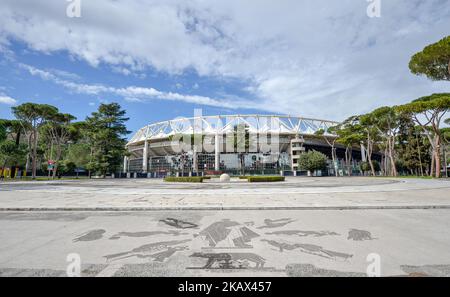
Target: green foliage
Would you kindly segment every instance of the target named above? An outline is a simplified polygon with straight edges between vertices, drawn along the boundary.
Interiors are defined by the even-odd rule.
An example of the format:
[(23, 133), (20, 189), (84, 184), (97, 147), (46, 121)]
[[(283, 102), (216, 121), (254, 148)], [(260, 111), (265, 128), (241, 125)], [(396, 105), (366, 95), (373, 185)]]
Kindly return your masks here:
[(81, 142), (82, 143), (78, 143), (72, 144), (68, 147), (65, 158), (66, 162), (70, 162), (75, 164), (77, 168), (87, 168), (90, 158), (91, 149), (89, 144)]
[[(62, 157), (63, 151), (75, 129), (72, 125), (72, 121), (76, 119), (75, 117), (70, 114), (59, 113), (56, 109), (54, 112), (48, 115), (46, 119), (46, 123), (40, 127), (39, 132), (42, 138), (44, 138), (47, 143), (50, 144), (50, 154), (48, 155), (48, 159), (53, 159), (55, 162), (54, 166), (53, 175), (55, 177), (58, 171), (60, 165), (60, 161)], [(54, 147), (55, 154), (52, 154)]]
[(428, 113), (427, 116), (433, 116), (434, 113), (436, 116), (440, 116), (443, 113), (447, 112), (450, 108), (450, 93), (437, 93), (429, 96), (425, 96), (417, 99), (408, 104), (403, 105), (397, 107), (397, 110), (401, 112), (413, 115), (420, 114), (424, 114)]
[(73, 162), (69, 161), (65, 161), (62, 165), (61, 163), (62, 169), (61, 171), (65, 173), (73, 173), (77, 167), (77, 165)]
[(370, 122), (374, 125), (383, 133), (389, 136), (393, 136), (395, 134), (395, 130), (398, 129), (400, 122), (400, 115), (396, 109), (392, 107), (384, 106), (386, 107), (381, 107), (374, 110), (371, 114), (372, 121)]
[(449, 144), (450, 144), (450, 127), (445, 127), (447, 128), (443, 128), (440, 130), (444, 143)]
[(285, 181), (285, 177), (283, 176), (250, 176), (248, 177), (247, 178), (248, 182), (280, 182)]
[(5, 125), (7, 120), (4, 120), (0, 119), (0, 143), (4, 141), (5, 139), (6, 141), (7, 135), (7, 130), (6, 125)]
[[(21, 121), (17, 120), (0, 120), (0, 140), (3, 138), (3, 140), (8, 138), (13, 139), (15, 139), (17, 145), (19, 145), (20, 139), (24, 129), (24, 125)], [(4, 133), (6, 134), (3, 137), (1, 134)]]
[(92, 113), (92, 115), (86, 119), (86, 130), (88, 141), (92, 150), (91, 159), (86, 168), (98, 174), (105, 175), (109, 172), (114, 172), (119, 170), (123, 156), (127, 153), (125, 148), (126, 142), (125, 136), (130, 133), (126, 128), (125, 123), (129, 119), (125, 117), (126, 112), (122, 110), (119, 104), (115, 103), (109, 104), (101, 104), (97, 112)]
[(47, 118), (56, 113), (58, 113), (58, 109), (55, 107), (50, 105), (44, 104), (29, 103), (25, 103), (16, 107), (12, 107), (12, 111), (16, 118), (24, 123), (28, 127), (33, 129), (37, 128), (45, 122)]
[(358, 121), (359, 121), (358, 116), (352, 116), (340, 124), (334, 127), (332, 127), (332, 131), (336, 133), (338, 136), (337, 142), (347, 147), (350, 147), (354, 145), (359, 145), (362, 140), (363, 142), (364, 136), (363, 131), (361, 126)]
[(204, 179), (204, 177), (167, 177), (163, 179), (166, 182), (176, 182), (193, 183), (202, 183)]
[(450, 80), (450, 36), (447, 36), (438, 42), (434, 44), (430, 45), (426, 47), (420, 52), (416, 54), (412, 57), (410, 62), (409, 67), (412, 73), (416, 75), (423, 75), (427, 76), (430, 80)]
[(27, 149), (26, 145), (22, 144), (18, 145), (14, 141), (10, 140), (6, 140), (0, 143), (0, 167), (7, 166), (15, 166), (19, 164), (24, 164), (25, 160)]
[(27, 103), (18, 106), (12, 107), (12, 111), (16, 118), (20, 121), (22, 126), (29, 136), (30, 138), (29, 146), (29, 150), (32, 161), (32, 177), (35, 178), (36, 176), (37, 165), (38, 149), (38, 145), (39, 135), (38, 131), (41, 126), (43, 126), (50, 117), (58, 112), (57, 108), (53, 106), (45, 104)]
[(396, 107), (398, 111), (413, 119), (422, 129), (423, 133), (428, 139), (432, 147), (433, 153), (433, 159), (436, 167), (433, 170), (436, 177), (440, 177), (441, 165), (441, 151), (440, 147), (442, 143), (442, 137), (440, 127), (442, 121), (442, 117), (450, 110), (450, 93), (438, 93), (423, 97), (413, 101), (411, 103)]
[[(15, 139), (16, 149), (22, 151), (26, 148), (32, 160), (33, 179), (36, 175), (37, 165), (46, 167), (46, 160), (51, 158), (56, 161), (55, 173), (59, 171), (64, 172), (73, 172), (76, 167), (93, 170), (95, 173), (104, 175), (108, 172), (114, 172), (120, 167), (123, 156), (127, 154), (125, 146), (126, 142), (125, 136), (129, 133), (124, 124), (128, 119), (118, 103), (102, 104), (97, 112), (92, 113), (85, 122), (71, 123), (76, 118), (69, 114), (59, 112), (58, 108), (44, 104), (27, 103), (11, 108), (17, 120), (0, 120), (0, 140), (9, 139)], [(26, 160), (15, 155), (13, 151), (12, 143), (10, 142), (3, 149), (6, 153), (1, 156), (9, 156), (0, 160), (10, 163), (20, 159), (22, 163), (17, 165), (24, 165)], [(19, 142), (26, 140), (26, 145)], [(25, 134), (26, 139), (22, 139)], [(27, 155), (24, 151), (22, 155)]]
[(299, 162), (299, 167), (303, 170), (312, 171), (325, 169), (327, 164), (327, 156), (319, 152), (313, 150), (300, 155), (298, 162)]
[(416, 172), (416, 174), (422, 174), (431, 163), (430, 153), (431, 149), (431, 146), (427, 137), (424, 137), (422, 130), (420, 127), (414, 125), (414, 122), (408, 117), (403, 115), (397, 139), (397, 149), (399, 162), (398, 163), (403, 171), (407, 171)]
[[(367, 172), (371, 171), (370, 165), (369, 162), (362, 162), (361, 161), (360, 168), (363, 172)], [(381, 168), (380, 163), (376, 160), (372, 160), (372, 163), (376, 172), (381, 170)]]

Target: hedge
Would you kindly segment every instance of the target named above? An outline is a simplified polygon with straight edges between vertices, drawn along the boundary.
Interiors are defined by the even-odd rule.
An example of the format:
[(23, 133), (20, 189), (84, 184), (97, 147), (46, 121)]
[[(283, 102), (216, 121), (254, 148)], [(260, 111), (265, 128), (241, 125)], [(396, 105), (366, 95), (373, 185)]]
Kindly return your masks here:
[(194, 183), (202, 183), (205, 178), (203, 177), (167, 177), (163, 179), (166, 182), (177, 182)]
[(250, 176), (246, 179), (250, 182), (278, 182), (285, 181), (285, 177), (283, 176)]

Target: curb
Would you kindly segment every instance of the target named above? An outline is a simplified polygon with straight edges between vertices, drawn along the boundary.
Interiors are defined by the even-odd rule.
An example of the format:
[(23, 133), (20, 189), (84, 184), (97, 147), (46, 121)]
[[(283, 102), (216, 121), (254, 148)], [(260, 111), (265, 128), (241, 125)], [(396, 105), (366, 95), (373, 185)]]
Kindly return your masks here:
[(236, 210), (393, 210), (412, 209), (410, 210), (418, 209), (450, 209), (450, 205), (425, 205), (421, 206), (408, 205), (404, 206), (316, 206), (293, 207), (275, 206), (246, 207), (232, 206), (212, 206), (200, 207), (196, 206), (190, 207), (108, 207), (86, 208), (27, 208), (0, 208), (0, 212), (45, 212), (49, 211), (62, 212), (68, 211), (77, 212), (125, 212), (129, 211), (133, 212), (156, 211), (174, 211), (191, 210), (204, 211), (213, 210), (217, 211)]

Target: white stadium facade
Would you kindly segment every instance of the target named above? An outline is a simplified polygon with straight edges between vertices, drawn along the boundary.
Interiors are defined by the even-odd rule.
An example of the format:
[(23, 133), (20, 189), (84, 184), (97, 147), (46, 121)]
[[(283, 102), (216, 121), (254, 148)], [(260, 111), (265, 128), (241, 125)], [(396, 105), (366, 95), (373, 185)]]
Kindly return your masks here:
[[(124, 172), (133, 173), (140, 177), (160, 177), (171, 175), (195, 176), (209, 174), (229, 173), (234, 175), (243, 174), (271, 174), (298, 175), (307, 174), (298, 167), (297, 161), (301, 153), (311, 150), (319, 151), (325, 154), (331, 159), (331, 148), (324, 137), (332, 140), (335, 136), (327, 132), (329, 128), (338, 124), (337, 122), (299, 117), (266, 115), (220, 115), (216, 116), (198, 116), (190, 118), (182, 118), (150, 124), (138, 130), (128, 142), (127, 147), (129, 154), (124, 160)], [(344, 160), (345, 148), (337, 145), (338, 164), (332, 164), (331, 160), (327, 169), (320, 173), (324, 175), (334, 175), (334, 170), (345, 170)], [(359, 161), (364, 158), (364, 150), (353, 148), (353, 157), (352, 170), (358, 170)], [(324, 135), (317, 135), (317, 131), (325, 131)]]

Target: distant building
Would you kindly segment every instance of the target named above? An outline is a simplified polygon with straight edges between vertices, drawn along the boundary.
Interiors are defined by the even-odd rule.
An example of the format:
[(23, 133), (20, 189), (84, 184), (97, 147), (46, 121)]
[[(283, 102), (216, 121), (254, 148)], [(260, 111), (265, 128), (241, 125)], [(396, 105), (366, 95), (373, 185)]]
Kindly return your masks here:
[[(311, 150), (317, 150), (327, 155), (331, 160), (331, 149), (324, 139), (326, 136), (332, 140), (335, 136), (326, 132), (329, 128), (339, 123), (331, 121), (285, 116), (257, 115), (220, 115), (216, 116), (203, 116), (191, 118), (183, 118), (151, 124), (142, 128), (136, 132), (127, 145), (130, 156), (124, 159), (124, 172), (146, 173), (150, 176), (181, 175), (198, 175), (225, 172), (233, 174), (281, 174), (292, 175), (303, 174), (298, 166), (298, 159), (301, 153)], [(359, 147), (353, 150), (354, 163), (352, 169), (356, 171), (362, 155)], [(345, 169), (341, 161), (344, 157), (345, 148), (337, 144), (338, 168)], [(323, 175), (334, 174), (334, 164), (330, 161), (329, 169)], [(319, 136), (315, 134), (320, 130), (325, 131), (325, 136)]]

